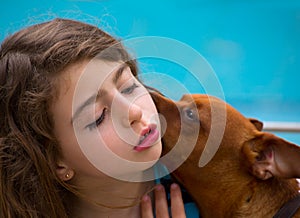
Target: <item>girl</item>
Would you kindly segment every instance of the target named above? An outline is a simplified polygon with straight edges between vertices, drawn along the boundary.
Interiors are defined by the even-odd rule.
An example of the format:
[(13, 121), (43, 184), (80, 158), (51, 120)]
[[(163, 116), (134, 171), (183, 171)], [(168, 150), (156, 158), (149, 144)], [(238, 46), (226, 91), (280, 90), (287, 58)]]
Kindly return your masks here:
[[(155, 187), (155, 198), (148, 194), (154, 185), (152, 181), (143, 181), (143, 172), (152, 167), (159, 158), (161, 150), (161, 144), (158, 130), (160, 125), (155, 117), (157, 112), (148, 92), (137, 79), (137, 65), (118, 41), (97, 27), (71, 20), (57, 19), (28, 27), (6, 38), (1, 45), (0, 54), (0, 187), (0, 217), (126, 217), (153, 217), (151, 198), (155, 205), (156, 217), (169, 217), (164, 188), (160, 185)], [(175, 183), (171, 187), (171, 213), (178, 218), (185, 217), (180, 189)], [(137, 163), (137, 167), (127, 167), (127, 163)], [(140, 182), (128, 180), (133, 177), (140, 178)], [(116, 155), (110, 155), (110, 151)]]

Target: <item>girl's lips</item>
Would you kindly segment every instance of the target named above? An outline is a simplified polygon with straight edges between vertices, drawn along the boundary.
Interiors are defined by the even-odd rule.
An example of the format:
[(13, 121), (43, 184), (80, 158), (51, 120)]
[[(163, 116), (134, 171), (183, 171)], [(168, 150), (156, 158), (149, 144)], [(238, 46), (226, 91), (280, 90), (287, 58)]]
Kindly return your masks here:
[(149, 128), (146, 129), (142, 131), (140, 140), (138, 144), (134, 148), (134, 150), (139, 152), (145, 150), (149, 148), (158, 140), (159, 136), (159, 132), (156, 127), (156, 125), (150, 125)]

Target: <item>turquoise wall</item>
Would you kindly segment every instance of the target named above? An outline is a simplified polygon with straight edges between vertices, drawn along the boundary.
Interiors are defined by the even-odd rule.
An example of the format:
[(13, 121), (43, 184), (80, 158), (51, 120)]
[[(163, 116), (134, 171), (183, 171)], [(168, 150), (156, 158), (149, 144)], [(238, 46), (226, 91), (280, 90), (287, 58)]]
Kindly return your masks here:
[[(125, 39), (141, 36), (158, 36), (169, 37), (185, 43), (198, 51), (210, 64), (214, 70), (222, 86), (226, 100), (247, 116), (255, 117), (265, 121), (287, 121), (300, 122), (300, 72), (300, 1), (254, 0), (186, 0), (182, 1), (176, 0), (129, 1), (113, 0), (105, 0), (101, 1), (91, 0), (83, 1), (71, 0), (67, 1), (49, 0), (12, 1), (1, 2), (0, 27), (0, 41), (8, 34), (25, 26), (52, 18), (57, 16), (77, 19), (92, 23), (97, 24), (112, 34)], [(157, 71), (168, 73), (180, 79), (181, 75), (179, 69), (156, 64)], [(286, 138), (300, 144), (300, 134), (281, 134)], [(193, 92), (197, 92), (197, 88), (193, 87)]]

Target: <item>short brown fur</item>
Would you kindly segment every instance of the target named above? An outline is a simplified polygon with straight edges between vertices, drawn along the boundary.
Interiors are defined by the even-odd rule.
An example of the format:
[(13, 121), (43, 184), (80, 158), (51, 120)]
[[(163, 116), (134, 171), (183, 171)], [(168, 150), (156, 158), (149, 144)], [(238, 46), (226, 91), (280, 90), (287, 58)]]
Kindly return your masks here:
[[(167, 124), (166, 132), (163, 137), (164, 146), (163, 151), (164, 155), (169, 152), (177, 141), (180, 128), (189, 128), (196, 124), (192, 122), (181, 122), (180, 116), (184, 116), (185, 111), (184, 108), (190, 108), (193, 112), (197, 113), (197, 118), (200, 123), (200, 130), (188, 135), (183, 131), (183, 140), (179, 146), (190, 146), (189, 142), (192, 137), (197, 137), (197, 141), (194, 149), (185, 162), (177, 169), (172, 174), (178, 182), (182, 184), (194, 199), (200, 210), (202, 217), (273, 217), (283, 204), (298, 194), (298, 185), (296, 179), (287, 179), (299, 176), (299, 172), (293, 169), (293, 159), (298, 158), (300, 161), (300, 148), (295, 145), (266, 132), (262, 132), (262, 123), (254, 119), (248, 119), (232, 107), (219, 99), (205, 95), (185, 95), (179, 102), (174, 102), (158, 94), (154, 93), (152, 95), (159, 112), (165, 117)], [(208, 164), (203, 167), (199, 167), (198, 163), (207, 141), (210, 129), (214, 128), (211, 124), (211, 110), (217, 111), (217, 116), (225, 110), (226, 120), (225, 130), (219, 147), (216, 153)], [(299, 210), (295, 217), (300, 217)]]

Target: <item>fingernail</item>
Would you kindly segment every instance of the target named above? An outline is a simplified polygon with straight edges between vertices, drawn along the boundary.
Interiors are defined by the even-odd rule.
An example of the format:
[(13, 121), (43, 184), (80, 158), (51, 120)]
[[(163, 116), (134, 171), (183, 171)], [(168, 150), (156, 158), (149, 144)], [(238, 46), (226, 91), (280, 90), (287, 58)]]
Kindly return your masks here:
[(150, 200), (150, 197), (148, 195), (144, 195), (142, 199), (145, 203), (146, 202)]
[(171, 189), (177, 189), (178, 187), (179, 186), (175, 183), (174, 182), (171, 186)]
[(163, 188), (164, 187), (160, 184), (155, 187), (155, 188), (157, 191), (161, 191)]

